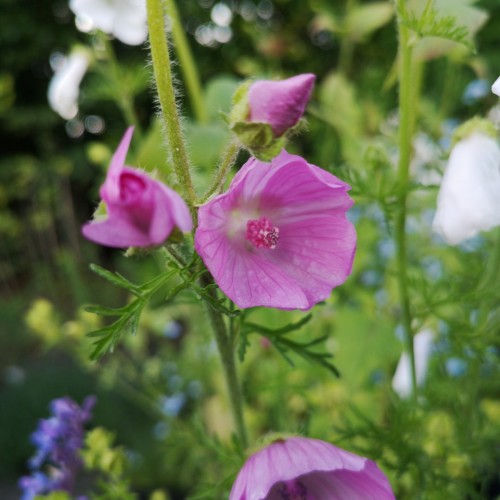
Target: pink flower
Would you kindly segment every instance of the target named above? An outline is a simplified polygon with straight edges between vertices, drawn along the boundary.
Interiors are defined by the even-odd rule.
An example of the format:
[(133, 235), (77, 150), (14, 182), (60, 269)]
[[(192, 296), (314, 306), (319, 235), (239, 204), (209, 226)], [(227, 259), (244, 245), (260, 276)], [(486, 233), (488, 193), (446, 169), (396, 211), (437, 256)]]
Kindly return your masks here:
[(387, 500), (395, 498), (387, 478), (374, 462), (341, 449), (323, 441), (301, 437), (293, 437), (285, 439), (278, 439), (251, 456), (240, 471), (230, 493), (229, 500), (273, 500), (288, 499), (321, 500)]
[(250, 87), (248, 93), (248, 98), (250, 111), (249, 120), (252, 122), (262, 122), (270, 124), (275, 136), (278, 137), (296, 124), (304, 114), (305, 108), (310, 98), (314, 84), (316, 78), (314, 74), (301, 74), (285, 80), (277, 81), (256, 81)]
[(100, 194), (107, 207), (108, 218), (101, 221), (93, 221), (84, 225), (82, 229), (83, 236), (94, 242), (111, 247), (126, 248), (131, 246), (144, 247), (161, 244), (165, 241), (176, 226), (184, 232), (192, 230), (192, 223), (188, 208), (183, 200), (177, 193), (160, 182), (153, 179), (145, 173), (133, 168), (124, 166), (125, 159), (133, 133), (133, 127), (129, 127), (126, 132), (111, 161), (105, 182), (101, 187)]
[(344, 213), (353, 205), (347, 193), (349, 186), (331, 174), (283, 150), (270, 164), (251, 158), (235, 177), (226, 193), (218, 196), (199, 208), (199, 225), (195, 235), (195, 247), (222, 291), (241, 308), (264, 306), (286, 309), (308, 309), (318, 302), (327, 298), (333, 288), (343, 283), (351, 271), (356, 243), (355, 229)]

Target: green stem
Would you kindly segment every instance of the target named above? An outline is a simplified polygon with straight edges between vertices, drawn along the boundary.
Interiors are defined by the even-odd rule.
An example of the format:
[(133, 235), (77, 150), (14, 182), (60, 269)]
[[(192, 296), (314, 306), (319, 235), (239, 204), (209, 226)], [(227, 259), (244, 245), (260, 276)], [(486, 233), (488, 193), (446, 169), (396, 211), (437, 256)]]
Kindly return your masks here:
[(411, 155), (413, 130), (415, 117), (413, 107), (415, 95), (412, 86), (412, 49), (409, 43), (409, 36), (408, 29), (400, 23), (399, 28), (399, 117), (399, 152), (398, 179), (399, 189), (398, 202), (399, 208), (396, 219), (395, 234), (395, 240), (397, 257), (397, 275), (403, 326), (405, 337), (406, 349), (411, 361), (411, 376), (414, 399), (417, 395), (416, 369), (413, 340), (412, 321), (407, 276), (408, 259), (407, 254), (406, 227), (407, 197), (409, 181), (409, 167)]
[[(236, 429), (241, 444), (245, 449), (248, 445), (247, 433), (243, 416), (243, 399), (239, 382), (236, 368), (233, 338), (228, 333), (227, 328), (221, 313), (212, 308), (210, 304), (206, 304), (207, 310), (216, 341), (223, 367), (228, 388), (230, 402)], [(205, 276), (202, 280), (202, 286), (213, 285), (212, 278)], [(209, 293), (217, 300), (216, 292), (212, 287), (208, 287)]]
[(478, 325), (481, 327), (485, 327), (487, 323), (488, 317), (492, 307), (492, 297), (487, 297), (483, 298), (483, 295), (487, 295), (489, 290), (496, 285), (498, 278), (498, 272), (500, 268), (500, 230), (497, 229), (496, 239), (493, 250), (491, 251), (482, 276), (477, 287), (477, 293), (480, 298)]
[(211, 196), (219, 191), (222, 187), (230, 170), (236, 161), (240, 148), (240, 143), (236, 139), (230, 142), (225, 151), (221, 161), (207, 191), (203, 196), (202, 203), (208, 200)]
[(204, 102), (203, 94), (198, 71), (184, 30), (181, 21), (178, 9), (174, 0), (165, 0), (168, 14), (171, 20), (172, 26), (172, 36), (176, 52), (180, 63), (180, 67), (184, 77), (188, 95), (189, 95), (194, 113), (198, 122), (203, 123), (208, 123), (209, 119), (207, 109)]
[(168, 145), (172, 158), (173, 167), (179, 183), (184, 189), (186, 196), (191, 208), (192, 215), (195, 216), (193, 207), (196, 196), (192, 182), (189, 163), (176, 102), (167, 37), (164, 24), (164, 13), (162, 0), (147, 0), (147, 14), (150, 44), (153, 67), (162, 114), (165, 121)]

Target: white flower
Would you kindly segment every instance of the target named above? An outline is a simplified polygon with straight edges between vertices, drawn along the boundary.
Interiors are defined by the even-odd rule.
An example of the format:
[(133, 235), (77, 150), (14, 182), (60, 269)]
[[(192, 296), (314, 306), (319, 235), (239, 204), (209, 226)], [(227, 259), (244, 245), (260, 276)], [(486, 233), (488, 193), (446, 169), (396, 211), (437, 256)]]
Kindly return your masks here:
[(476, 235), (481, 231), (487, 231), (500, 224), (500, 149), (496, 140), (485, 133), (475, 132), (461, 140), (453, 148), (443, 178), (437, 200), (437, 208), (433, 223), (433, 230), (441, 236), (450, 244), (455, 245), (467, 239)]
[(48, 92), (48, 100), (51, 108), (63, 118), (68, 120), (74, 118), (78, 112), (78, 106), (79, 86), (87, 70), (90, 60), (88, 53), (83, 50), (77, 50), (68, 57), (64, 59), (56, 71), (49, 85)]
[[(423, 330), (414, 336), (413, 340), (415, 360), (416, 376), (416, 381), (418, 386), (423, 384), (426, 377), (429, 358), (430, 358), (434, 335), (431, 330)], [(397, 366), (395, 374), (392, 381), (392, 386), (394, 390), (401, 398), (405, 398), (411, 395), (412, 389), (411, 362), (408, 353), (404, 352), (401, 356)]]
[[(99, 29), (106, 33), (113, 35), (122, 42), (129, 45), (138, 45), (144, 42), (147, 37), (146, 10), (145, 0), (70, 0), (70, 7), (77, 17), (77, 27), (83, 31), (88, 31), (93, 28)], [(86, 26), (84, 30), (82, 26)]]
[(493, 84), (491, 88), (492, 92), (498, 96), (500, 96), (500, 76)]

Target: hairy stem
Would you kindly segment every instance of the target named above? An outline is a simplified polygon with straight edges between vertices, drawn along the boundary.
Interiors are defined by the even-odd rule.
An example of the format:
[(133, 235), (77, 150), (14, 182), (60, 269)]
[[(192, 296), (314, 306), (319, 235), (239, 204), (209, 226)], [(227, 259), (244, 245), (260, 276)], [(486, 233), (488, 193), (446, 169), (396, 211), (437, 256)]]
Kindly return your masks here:
[(178, 9), (174, 0), (165, 0), (168, 14), (171, 20), (172, 26), (172, 36), (176, 53), (179, 60), (187, 90), (191, 103), (193, 111), (198, 122), (203, 123), (208, 123), (208, 113), (204, 101), (198, 70), (182, 25)]
[(238, 155), (240, 148), (240, 143), (236, 139), (230, 142), (225, 151), (222, 159), (216, 171), (208, 189), (204, 195), (203, 194), (202, 202), (207, 201), (212, 195), (217, 193), (222, 187), (231, 168), (234, 164)]
[(150, 45), (153, 67), (162, 114), (166, 127), (167, 139), (170, 152), (172, 156), (174, 170), (178, 181), (183, 188), (191, 209), (193, 217), (195, 215), (193, 207), (196, 197), (192, 182), (189, 163), (176, 102), (167, 37), (164, 22), (164, 14), (162, 0), (147, 0), (147, 14)]
[[(235, 356), (233, 339), (228, 333), (224, 319), (221, 313), (212, 308), (210, 304), (206, 304), (207, 310), (216, 341), (224, 371), (228, 388), (230, 402), (234, 421), (238, 437), (242, 446), (246, 448), (248, 445), (247, 433), (243, 416), (243, 398), (236, 368)], [(212, 278), (205, 275), (202, 279), (202, 286), (213, 285)], [(216, 292), (211, 286), (208, 290), (215, 300), (217, 300)]]
[(409, 43), (409, 36), (408, 29), (400, 23), (399, 29), (399, 149), (398, 182), (399, 186), (398, 207), (395, 230), (395, 240), (397, 256), (397, 273), (401, 312), (405, 338), (406, 350), (410, 359), (413, 396), (417, 396), (416, 368), (413, 342), (412, 321), (407, 276), (407, 269), (408, 265), (406, 231), (407, 196), (409, 181), (409, 167), (411, 155), (413, 130), (415, 117), (413, 106), (415, 94), (412, 87), (412, 49)]

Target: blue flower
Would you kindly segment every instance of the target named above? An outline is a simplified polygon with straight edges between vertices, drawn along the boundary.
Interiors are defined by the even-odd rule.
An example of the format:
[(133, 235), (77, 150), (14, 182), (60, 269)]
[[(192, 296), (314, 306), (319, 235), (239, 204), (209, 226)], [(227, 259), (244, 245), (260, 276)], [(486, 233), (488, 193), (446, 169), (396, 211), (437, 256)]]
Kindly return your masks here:
[[(28, 463), (32, 471), (32, 475), (22, 477), (19, 481), (19, 486), (23, 492), (21, 500), (31, 500), (38, 495), (45, 494), (60, 489), (71, 493), (76, 475), (81, 466), (79, 452), (83, 445), (84, 431), (84, 424), (91, 418), (91, 410), (95, 403), (95, 397), (91, 396), (85, 399), (81, 407), (68, 397), (53, 400), (50, 406), (52, 417), (40, 420), (37, 428), (31, 436), (31, 441), (37, 449), (35, 453)], [(46, 474), (42, 469), (50, 465), (50, 473)]]

